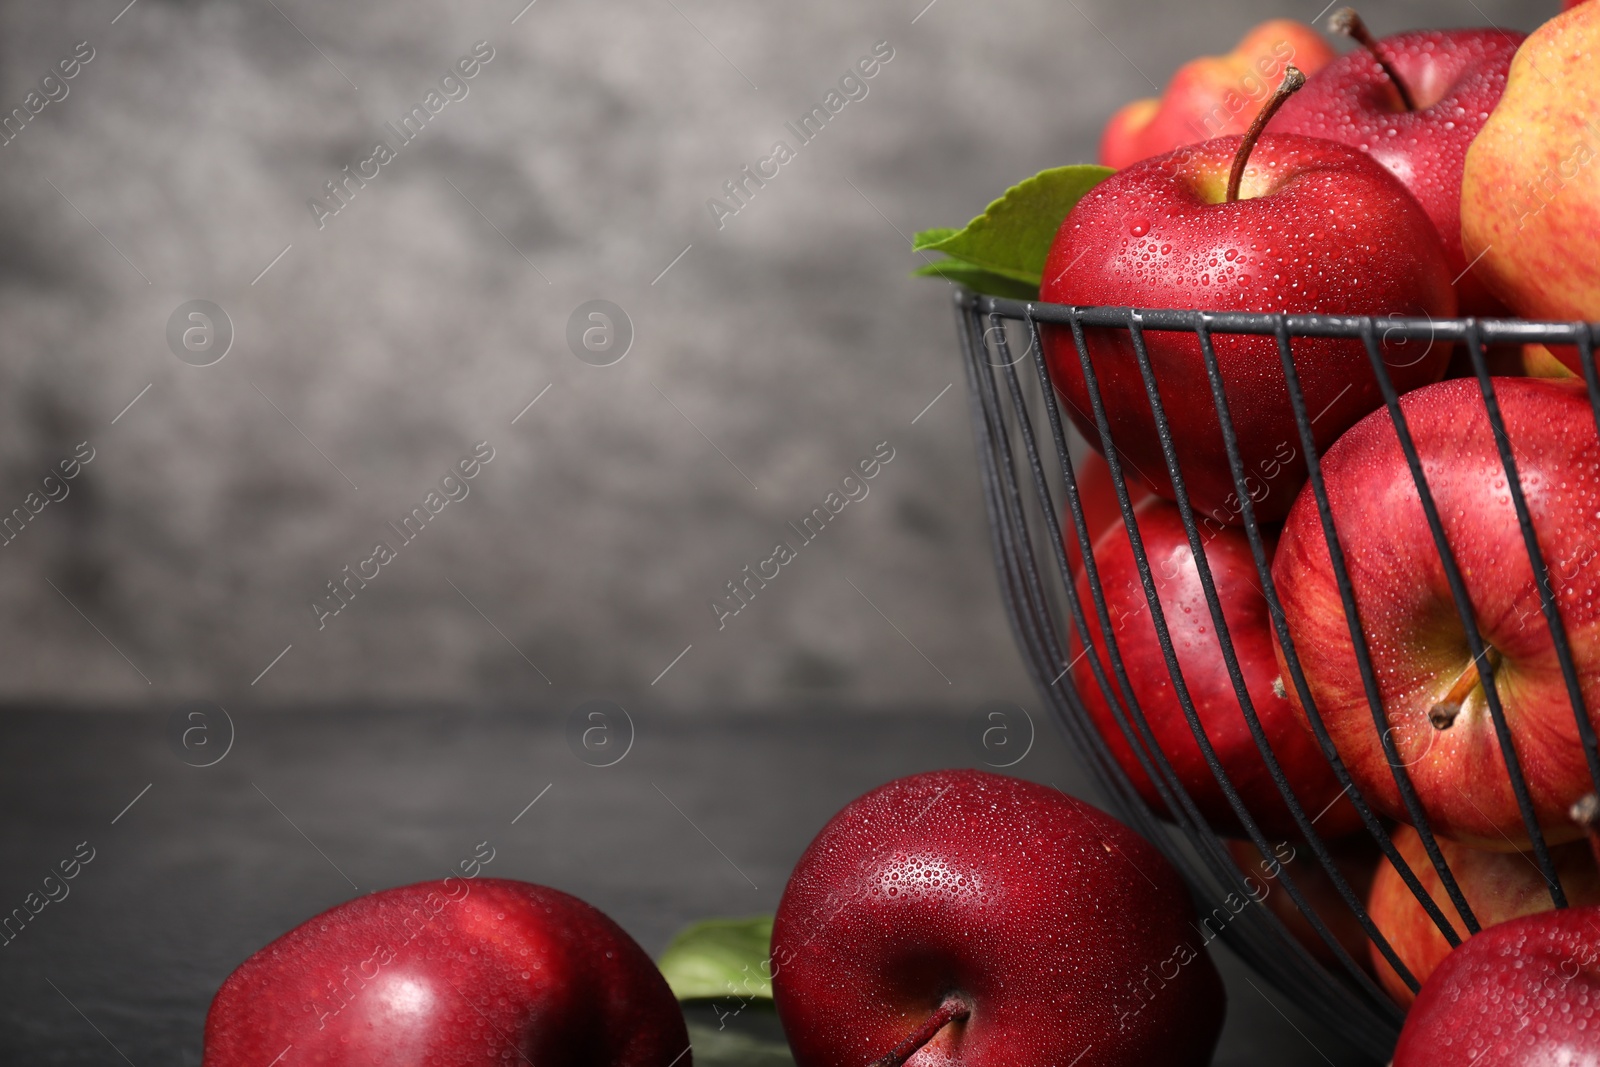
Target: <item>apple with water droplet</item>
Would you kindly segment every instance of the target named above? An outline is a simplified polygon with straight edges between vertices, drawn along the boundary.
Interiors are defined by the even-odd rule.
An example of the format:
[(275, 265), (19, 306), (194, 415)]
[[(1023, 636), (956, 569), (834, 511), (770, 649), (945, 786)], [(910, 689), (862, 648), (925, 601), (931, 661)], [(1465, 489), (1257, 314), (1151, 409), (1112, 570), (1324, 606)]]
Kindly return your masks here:
[(558, 890), (511, 880), (450, 878), (371, 893), (319, 914), (254, 954), (227, 978), (212, 1004), (205, 1028), (203, 1067), (365, 1067), (412, 1064), (434, 1067), (494, 1067), (526, 1062), (545, 1067), (665, 1067), (691, 1064), (685, 1021), (673, 995), (648, 955), (615, 923), (591, 905)]
[(1334, 14), (1333, 27), (1357, 40), (1364, 47), (1340, 57), (1309, 78), (1305, 89), (1287, 102), (1269, 125), (1270, 131), (1325, 138), (1352, 145), (1371, 155), (1405, 184), (1434, 222), (1448, 255), (1462, 314), (1480, 315), (1506, 314), (1477, 270), (1471, 271), (1462, 243), (1462, 182), (1468, 150), (1502, 97), (1509, 69), (1524, 35), (1495, 28), (1427, 30), (1374, 39), (1353, 9), (1345, 8)]
[[(1295, 68), (1247, 136), (1217, 139), (1135, 164), (1091, 188), (1063, 221), (1044, 267), (1040, 298), (1051, 303), (1226, 311), (1451, 317), (1457, 309), (1446, 252), (1427, 213), (1397, 179), (1369, 156), (1345, 144), (1297, 136), (1259, 134), (1277, 106), (1305, 80)], [(1276, 338), (1216, 333), (1213, 344), (1243, 458), (1245, 492), (1262, 522), (1281, 521), (1306, 473)], [(1143, 337), (1189, 495), (1199, 515), (1221, 525), (1240, 524), (1244, 507), (1231, 473), (1199, 341), (1192, 333), (1148, 331)], [(1142, 481), (1167, 498), (1175, 496), (1132, 339), (1126, 329), (1088, 328), (1087, 351), (1120, 455)], [(1308, 338), (1294, 341), (1296, 364), (1314, 437), (1320, 450), (1382, 401), (1361, 340)], [(1067, 326), (1047, 325), (1042, 334), (1052, 379), (1075, 425), (1097, 449), (1102, 445), (1079, 353)], [(1384, 337), (1380, 349), (1396, 388), (1404, 391), (1439, 379), (1451, 354), (1449, 344), (1414, 344)]]
[[(1303, 490), (1282, 531), (1271, 571), (1311, 696), (1341, 757), (1369, 803), (1392, 818), (1411, 819), (1382, 741), (1386, 733), (1434, 833), (1477, 848), (1503, 852), (1527, 847), (1529, 840), (1488, 705), (1483, 675), (1491, 673), (1538, 825), (1553, 843), (1578, 837), (1565, 812), (1592, 785), (1578, 724), (1478, 380), (1453, 379), (1405, 394), (1399, 401), (1484, 643), (1482, 660), (1475, 660), (1405, 454), (1387, 411), (1375, 412), (1345, 434), (1322, 458), (1322, 471), (1335, 532), (1343, 551), (1375, 678), (1383, 725), (1375, 723), (1316, 501)], [(1584, 383), (1571, 380), (1493, 378), (1493, 385), (1557, 612), (1565, 628), (1581, 699), (1590, 725), (1600, 724), (1600, 442)], [(1288, 693), (1303, 715), (1296, 688)]]
[(888, 783), (850, 803), (831, 820), (800, 858), (780, 901), (771, 941), (775, 1002), (798, 1067), (925, 1067), (1109, 1067), (1138, 1063), (1199, 1067), (1209, 1062), (1225, 1015), (1224, 987), (1194, 928), (1194, 907), (1176, 871), (1151, 845), (1107, 814), (1048, 786), (973, 770), (951, 770), (915, 775)]

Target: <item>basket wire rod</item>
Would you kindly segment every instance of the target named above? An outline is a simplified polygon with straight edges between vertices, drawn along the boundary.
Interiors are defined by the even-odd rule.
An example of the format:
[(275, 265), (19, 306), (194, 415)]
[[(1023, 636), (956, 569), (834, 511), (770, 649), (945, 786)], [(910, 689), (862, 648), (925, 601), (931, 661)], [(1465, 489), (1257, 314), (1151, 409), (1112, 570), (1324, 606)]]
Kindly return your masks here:
[[(1492, 345), (1534, 343), (1576, 345), (1585, 333), (1585, 323), (1512, 320), (1438, 319), (1411, 317), (1384, 320), (1384, 335), (1417, 340), (1464, 341), (1470, 324), (1476, 324), (1485, 342)], [(1039, 322), (1066, 326), (1075, 314), (1085, 327), (1125, 328), (1126, 306), (1087, 306), (1073, 309), (1069, 306), (1029, 302), (987, 296), (980, 298), (982, 309), (1019, 321), (1031, 312)], [(1343, 315), (1293, 314), (1285, 316), (1290, 333), (1297, 337), (1360, 339), (1365, 316)], [(1210, 312), (1212, 334), (1244, 334), (1269, 337), (1278, 326), (1279, 313)], [(1161, 309), (1140, 309), (1146, 331), (1166, 331), (1193, 334), (1192, 311)], [(1586, 324), (1591, 331), (1600, 324)]]
[[(1006, 372), (1023, 439), (1027, 448), (1037, 492), (1053, 543), (1061, 544), (1060, 532), (1054, 520), (1056, 513), (1012, 360), (1003, 357), (1002, 362)], [(1307, 904), (1290, 874), (1286, 869), (1281, 871), (1285, 888), (1322, 938), (1345, 964), (1372, 1002), (1383, 1005), (1399, 1021), (1399, 1014), (1395, 1007), (1345, 951)], [(1042, 347), (1036, 323), (1027, 319), (1035, 368), (1040, 374), (1040, 382), (1053, 430), (1060, 427), (1059, 412), (1051, 410), (1048, 376), (1042, 357)], [(1353, 994), (1350, 989), (1319, 968), (1297, 968), (1297, 975), (1321, 978), (1317, 992), (1321, 996), (1349, 1000)], [(1268, 921), (1269, 940), (1282, 943), (1273, 945), (1280, 953), (1286, 944), (1310, 960), (1303, 946), (1291, 938), (1275, 917)], [(1235, 804), (1236, 811), (1262, 856), (1274, 850), (1241, 804)], [(1237, 864), (1229, 857), (1225, 870), (1235, 890), (1250, 894), (1249, 888), (1240, 877)], [(1056, 551), (1057, 564), (1064, 583), (1073, 580), (1063, 549), (1058, 547)], [(1057, 440), (1063, 461), (1070, 469), (1070, 456), (1065, 455), (1065, 437), (1058, 434)]]
[[(1527, 503), (1510, 441), (1488, 369), (1480, 337), (1471, 329), (1467, 344), (1484, 399), (1485, 407), (1507, 478), (1507, 484), (1530, 562), (1543, 613), (1552, 639), (1594, 789), (1600, 792), (1600, 751), (1576, 669), (1565, 624), (1554, 594), (1554, 589)], [(1559, 889), (1559, 881), (1552, 884), (1553, 891)]]
[[(1115, 442), (1111, 441), (1107, 415), (1091, 370), (1086, 376), (1089, 386), (1089, 395), (1123, 513), (1125, 526), (1134, 524), (1125, 480), (1116, 459)], [(1199, 818), (1200, 832), (1190, 837), (1211, 864), (1221, 868), (1218, 876), (1225, 885), (1243, 885), (1237, 865), (1223, 850), (1215, 834)], [(1107, 655), (1120, 681), (1126, 685), (1126, 672), (1105, 606), (1102, 588), (1097, 576), (1091, 574), (1087, 582), (1101, 620)], [(1153, 736), (1145, 716), (1129, 686), (1126, 691), (1132, 716), (1146, 745), (1165, 773), (1175, 776), (1165, 755)], [(1331, 991), (1342, 988), (1329, 981), (1325, 971), (1288, 968), (1290, 985), (1304, 989), (1306, 973), (1321, 975), (1325, 981), (1312, 994), (1326, 1001)], [(1237, 940), (1256, 941), (1235, 924), (1223, 930), (1231, 943)], [(1072, 332), (1081, 360), (1088, 360), (1086, 341), (1079, 327)], [(1256, 961), (1277, 960), (1282, 956), (1256, 950)], [(1270, 846), (1263, 846), (1258, 831), (1257, 846), (1265, 854), (1271, 851)], [(1347, 1010), (1360, 1011), (1361, 1005), (1352, 1003)], [(1129, 745), (1137, 750), (1137, 742), (1129, 736)], [(1090, 658), (1098, 658), (1098, 650), (1090, 650)], [(1126, 733), (1127, 727), (1119, 718), (1119, 724)], [(1293, 878), (1286, 876), (1286, 888)], [(1247, 811), (1242, 821), (1250, 821)], [(1294, 950), (1304, 952), (1297, 944)], [(1177, 681), (1182, 684), (1180, 672)]]
[[(1443, 928), (1446, 917), (1421, 886), (1351, 776), (1316, 709), (1296, 653), (1272, 575), (1271, 563), (1254, 509), (1254, 502), (1247, 491), (1242, 457), (1206, 315), (1199, 314), (1196, 329), (1231, 470), (1239, 495), (1241, 516), (1268, 607), (1290, 674), (1318, 743), (1371, 836), (1435, 922)], [(1319, 851), (1319, 858), (1365, 932), (1414, 992), (1417, 988), (1405, 967), (1399, 965), (1392, 948), (1342, 876)], [(1299, 806), (1291, 801), (1291, 808), (1298, 818)], [(1315, 849), (1320, 841), (1309, 835)]]
[[(1446, 534), (1398, 397), (1385, 367), (1375, 325), (1363, 332), (1363, 341), (1422, 505), (1473, 659), (1476, 664), (1504, 764), (1538, 866), (1556, 908), (1565, 907), (1566, 900), (1538, 822), (1496, 686), (1494, 665), (1487, 660), (1487, 649), (1478, 626), (1475, 609)], [(1501, 457), (1510, 483), (1516, 484), (1516, 471), (1497, 404), (1488, 409), (1489, 421), (1497, 441), (1505, 441)], [(1494, 397), (1479, 355), (1481, 382), (1490, 401)], [(1537, 574), (1543, 560), (1536, 555), (1531, 558)], [(1528, 523), (1525, 506), (1518, 518)], [(1512, 492), (1521, 495), (1519, 485)], [(1531, 525), (1524, 528), (1531, 537)], [(1536, 542), (1530, 550), (1537, 552)]]
[[(1149, 352), (1136, 310), (1130, 310), (1126, 323), (1163, 454), (1176, 501), (1222, 655), (1240, 709), (1267, 770), (1306, 841), (1356, 916), (1364, 919), (1361, 908), (1288, 782), (1256, 713), (1218, 595), (1187, 490)], [(1227, 799), (1257, 847), (1265, 851), (1265, 839), (1226, 773), (1198, 714), (1183, 675), (1143, 546), (1135, 542), (1134, 555), (1166, 665), (1190, 730)], [(1291, 879), (1285, 876), (1285, 887), (1310, 924), (1359, 984), (1363, 984), (1379, 1003), (1387, 999), (1303, 898)], [(1248, 497), (1242, 475), (1243, 458), (1237, 452), (1237, 440), (1223, 440), (1230, 447), (1229, 464), (1243, 500)], [(1404, 980), (1411, 976), (1399, 957), (1369, 923), (1362, 923)]]
[[(1232, 923), (1218, 930), (1229, 943), (1241, 947), (1259, 965), (1270, 960), (1270, 965), (1261, 967), (1285, 988), (1316, 998), (1348, 1001), (1344, 1010), (1358, 1012), (1367, 1006), (1352, 998), (1352, 992), (1313, 964), (1304, 947), (1291, 940), (1273, 918), (1268, 926)], [(1202, 850), (1216, 884), (1200, 894), (1201, 902), (1208, 906), (1225, 896), (1220, 890), (1230, 887), (1240, 901), (1253, 896), (1234, 862), (1203, 824), (1187, 831), (1190, 840), (1204, 843)], [(1055, 509), (1043, 480), (1043, 469), (1008, 346), (1000, 349), (1000, 364), (1005, 367), (1022, 438), (1027, 446), (1043, 514), (1053, 517)], [(1288, 966), (1283, 961), (1285, 951), (1304, 957), (1300, 966)], [(1058, 549), (1058, 565), (1063, 565), (1063, 577), (1069, 576), (1063, 552)], [(1051, 522), (1051, 538), (1060, 538), (1060, 528)], [(1263, 855), (1271, 854), (1271, 847), (1258, 840)], [(991, 328), (998, 346), (1007, 344), (999, 339), (1003, 334)], [(1283, 876), (1286, 886), (1292, 880), (1285, 870)], [(1030, 566), (1030, 574), (1037, 582), (1037, 572)]]
[(1589, 326), (1583, 330), (1578, 339), (1578, 347), (1583, 378), (1586, 382), (1592, 411), (1596, 421), (1597, 431), (1600, 431), (1600, 374), (1597, 374), (1594, 349), (1597, 327)]
[[(1197, 808), (1162, 755), (1152, 736), (1145, 732), (1155, 763), (1144, 759), (1133, 729), (1124, 727), (1128, 739), (1170, 810), (1183, 813), (1180, 822), (1192, 832), (1198, 833), (1205, 823)], [(1017, 541), (1031, 549), (1031, 542), (1020, 508), (1020, 489), (1016, 482), (1014, 464), (1009, 441), (997, 434), (994, 439), (1002, 460), (998, 466), (1005, 483), (1002, 498), (1007, 506), (1009, 526)], [(980, 390), (995, 420), (994, 425), (1004, 427), (999, 398), (990, 367), (980, 369)], [(1109, 703), (1117, 710), (1114, 691), (1091, 653), (1089, 658)], [(1110, 620), (1102, 599), (1097, 598), (1096, 606), (1101, 618), (1102, 627), (1109, 632)], [(1131, 688), (1124, 674), (1117, 679), (1123, 692), (1132, 701)], [(1053, 638), (1046, 643), (1052, 654), (1059, 648), (1059, 641)], [(1085, 623), (1082, 630), (1086, 651), (1091, 648)], [(1091, 590), (1098, 590), (1098, 577), (1091, 572)], [(1002, 349), (999, 354), (1002, 361), (1009, 361), (1009, 349)], [(1029, 566), (1036, 589), (1038, 585), (1037, 573), (1031, 567), (1031, 554)], [(1030, 630), (1034, 624), (1026, 617), (1020, 624)], [(1046, 660), (1054, 665), (1060, 654), (1053, 654)], [(1075, 591), (1069, 591), (1069, 599), (1076, 603)], [(1042, 605), (1042, 597), (1031, 597), (1033, 601)], [(1086, 560), (1092, 568), (1092, 553)], [(998, 343), (1004, 344), (1003, 329)], [(1075, 613), (1082, 616), (1081, 605)]]
[[(1280, 321), (1275, 331), (1288, 392), (1306, 460), (1309, 485), (1312, 491), (1352, 641), (1352, 649), (1376, 730), (1391, 773), (1412, 824), (1451, 901), (1470, 934), (1478, 932), (1479, 924), (1441, 853), (1405, 766), (1401, 763), (1394, 746), (1341, 543), (1333, 518), (1310, 418), (1296, 369), (1287, 321)], [(1432, 903), (1431, 897), (1413, 877), (1405, 880), (1453, 948), (1462, 941), (1459, 934)], [(1286, 657), (1292, 665), (1298, 694), (1305, 700), (1309, 694), (1298, 657)], [(1303, 704), (1314, 722), (1321, 722), (1312, 702)], [(1395, 869), (1405, 877), (1409, 868), (1397, 863)], [(1282, 625), (1279, 634), (1287, 635), (1287, 625)]]
[(1014, 532), (1009, 512), (1003, 505), (998, 470), (1000, 455), (991, 426), (1004, 433), (1003, 423), (991, 420), (986, 391), (979, 385), (979, 357), (973, 346), (975, 315), (971, 316), (957, 304), (957, 315), (969, 388), (969, 402), (979, 447), (980, 471), (986, 506), (995, 530), (1001, 594), (1017, 637), (1030, 654), (1025, 657), (1030, 672), (1046, 697), (1059, 727), (1066, 729), (1077, 746), (1091, 757), (1091, 771), (1112, 796), (1121, 812), (1134, 815), (1148, 835), (1154, 826), (1152, 817), (1132, 800), (1137, 795), (1125, 777), (1113, 773), (1109, 751), (1089, 741), (1082, 720), (1057, 705), (1063, 691), (1050, 689), (1035, 664), (1054, 662), (1023, 624), (1030, 612), (1018, 605), (1027, 595), (1012, 548)]

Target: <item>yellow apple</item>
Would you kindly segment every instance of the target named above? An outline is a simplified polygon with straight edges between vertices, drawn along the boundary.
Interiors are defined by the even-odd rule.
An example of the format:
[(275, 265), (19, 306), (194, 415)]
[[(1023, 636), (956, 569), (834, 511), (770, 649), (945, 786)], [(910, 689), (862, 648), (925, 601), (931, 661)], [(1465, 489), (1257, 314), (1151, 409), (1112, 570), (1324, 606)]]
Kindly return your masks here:
[[(1519, 315), (1535, 319), (1600, 320), (1600, 258), (1594, 251), (1600, 236), (1600, 3), (1583, 3), (1563, 12), (1527, 38), (1513, 61), (1503, 96), (1467, 153), (1461, 201), (1463, 245), (1469, 261), (1493, 291)], [(1548, 352), (1570, 369), (1578, 366), (1576, 348), (1559, 345)]]

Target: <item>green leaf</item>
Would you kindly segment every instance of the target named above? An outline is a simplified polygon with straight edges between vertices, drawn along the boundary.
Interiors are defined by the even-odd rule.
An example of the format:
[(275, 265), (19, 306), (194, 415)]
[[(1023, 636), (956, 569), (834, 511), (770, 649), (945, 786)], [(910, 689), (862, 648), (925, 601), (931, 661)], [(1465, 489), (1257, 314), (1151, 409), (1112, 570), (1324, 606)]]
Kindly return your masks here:
[(768, 963), (773, 922), (771, 915), (737, 919), (713, 918), (692, 924), (677, 934), (664, 952), (658, 965), (676, 997), (681, 1000), (729, 997), (770, 999), (772, 995)]
[(1007, 298), (1029, 301), (1038, 300), (1038, 285), (1026, 283), (994, 273), (982, 267), (956, 259), (945, 259), (923, 265), (912, 272), (913, 276), (926, 277), (941, 277), (965, 286), (977, 292)]
[(914, 251), (931, 250), (940, 251), (997, 275), (1038, 286), (1042, 278), (1044, 264), (1055, 236), (1067, 214), (1089, 190), (1115, 172), (1111, 169), (1093, 165), (1075, 165), (1045, 170), (1008, 190), (959, 232), (942, 236), (943, 230), (922, 231), (914, 243)]
[(916, 234), (913, 240), (913, 250), (917, 251), (927, 248), (959, 233), (958, 229), (946, 227), (940, 227), (921, 231)]

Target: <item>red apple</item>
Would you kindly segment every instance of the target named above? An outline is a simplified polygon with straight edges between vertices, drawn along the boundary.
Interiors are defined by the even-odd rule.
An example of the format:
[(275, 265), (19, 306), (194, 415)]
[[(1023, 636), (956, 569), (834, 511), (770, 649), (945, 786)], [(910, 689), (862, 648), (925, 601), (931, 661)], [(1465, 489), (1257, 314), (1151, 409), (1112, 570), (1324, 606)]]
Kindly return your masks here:
[[(1422, 987), (1408, 1015), (1391, 1067), (1532, 1067), (1600, 1064), (1600, 906), (1580, 906), (1528, 915), (1482, 930), (1449, 955)], [(1573, 809), (1574, 818), (1587, 827), (1594, 849), (1595, 819), (1600, 813), (1600, 803), (1591, 795)]]
[(1101, 164), (1118, 169), (1186, 145), (1225, 135), (1244, 134), (1273, 93), (1290, 63), (1310, 75), (1334, 59), (1334, 53), (1313, 29), (1293, 20), (1273, 19), (1254, 27), (1228, 55), (1199, 57), (1179, 68), (1159, 100), (1152, 98), (1133, 101), (1117, 111), (1105, 127), (1100, 146)]
[(265, 1067), (269, 1064), (368, 1067), (377, 1064), (427, 1064), (431, 1067), (501, 1067), (516, 1063), (658, 1067), (691, 1062), (685, 1021), (666, 983), (646, 953), (617, 924), (583, 901), (553, 889), (509, 880), (451, 878), (372, 893), (338, 906), (290, 931), (246, 960), (224, 983), (207, 1014), (204, 1067)]
[[(1227, 670), (1191, 548), (1176, 505), (1152, 498), (1136, 509), (1139, 530), (1180, 668), (1201, 724), (1222, 765), (1263, 833), (1272, 838), (1298, 837), (1300, 833), (1254, 741)], [(1323, 836), (1336, 837), (1359, 828), (1361, 822), (1314, 737), (1298, 719), (1279, 686), (1268, 611), (1247, 537), (1235, 527), (1203, 528), (1205, 554), (1253, 707), (1274, 753), (1293, 784), (1298, 799)], [(1126, 528), (1120, 525), (1107, 530), (1095, 547), (1095, 562), (1117, 644), (1135, 696), (1156, 741), (1204, 818), (1221, 833), (1239, 837), (1243, 832), (1186, 719), (1165, 661)], [(1165, 813), (1165, 804), (1130, 746), (1093, 674), (1088, 656), (1074, 666), (1074, 683), (1098, 729), (1126, 774), (1153, 809)], [(1095, 653), (1115, 688), (1105, 636), (1090, 618)], [(1092, 606), (1087, 574), (1078, 580), (1079, 599)]]
[(1589, 906), (1526, 916), (1486, 930), (1462, 945), (1440, 965), (1412, 1005), (1390, 1067), (1533, 1067), (1537, 1065), (1590, 1065), (1600, 1060), (1600, 910)]
[(1353, 12), (1343, 8), (1341, 27), (1367, 45), (1336, 60), (1310, 78), (1305, 88), (1286, 103), (1268, 126), (1274, 132), (1326, 138), (1361, 148), (1397, 176), (1423, 206), (1442, 238), (1456, 283), (1461, 313), (1479, 315), (1505, 314), (1505, 309), (1475, 272), (1469, 272), (1461, 234), (1462, 177), (1468, 148), (1500, 100), (1512, 59), (1524, 35), (1492, 28), (1418, 31), (1373, 41)]
[[(1550, 910), (1554, 906), (1538, 865), (1525, 853), (1485, 852), (1440, 839), (1440, 851), (1481, 928), (1485, 929), (1521, 916)], [(1381, 859), (1368, 902), (1369, 916), (1414, 977), (1424, 983), (1451, 952), (1452, 947), (1387, 858)], [(1586, 844), (1575, 843), (1552, 849), (1552, 859), (1570, 905), (1600, 904), (1600, 874)], [(1402, 826), (1392, 835), (1395, 847), (1462, 940), (1470, 934), (1453, 905), (1414, 828)], [(1403, 1006), (1411, 1003), (1415, 995), (1374, 945), (1370, 947), (1370, 960), (1382, 986)]]
[[(1440, 557), (1389, 416), (1373, 413), (1340, 439), (1323, 458), (1323, 476), (1374, 668), (1391, 739), (1434, 832), (1489, 851), (1526, 847), (1528, 838)], [(1477, 381), (1458, 378), (1411, 392), (1400, 400), (1450, 546), (1465, 582), (1539, 823), (1554, 842), (1577, 836), (1564, 812), (1592, 787), (1569, 699)], [(1574, 380), (1492, 379), (1591, 720), (1600, 712), (1600, 594), (1595, 581), (1600, 552), (1600, 443), (1584, 387)], [(1314, 499), (1309, 490), (1301, 493), (1283, 531), (1273, 564), (1274, 579), (1315, 704), (1341, 756), (1369, 802), (1399, 820), (1408, 817), (1369, 708)]]
[[(1451, 317), (1457, 309), (1447, 259), (1434, 227), (1416, 201), (1389, 172), (1355, 148), (1324, 140), (1271, 135), (1218, 139), (1136, 164), (1108, 178), (1085, 195), (1064, 220), (1047, 259), (1040, 299), (1053, 303), (1231, 311)], [(1214, 345), (1258, 517), (1268, 523), (1283, 518), (1305, 473), (1275, 338), (1217, 334)], [(1199, 513), (1223, 524), (1240, 522), (1241, 507), (1231, 476), (1198, 340), (1192, 334), (1149, 332), (1145, 339), (1189, 495)], [(1173, 495), (1153, 417), (1127, 330), (1089, 329), (1088, 349), (1118, 449), (1159, 496)], [(1295, 341), (1297, 366), (1320, 448), (1382, 402), (1359, 340), (1310, 338)], [(1053, 380), (1078, 428), (1096, 448), (1101, 445), (1077, 350), (1066, 327), (1049, 326), (1042, 335)], [(1449, 345), (1384, 347), (1398, 389), (1437, 381), (1449, 356)], [(1297, 71), (1274, 100), (1302, 82)]]
[(951, 770), (901, 778), (856, 799), (833, 818), (801, 857), (779, 904), (772, 941), (774, 999), (798, 1067), (859, 1067), (906, 1063), (977, 1067), (1104, 1067), (1136, 1063), (1199, 1067), (1209, 1062), (1224, 1018), (1224, 993), (1218, 973), (1196, 938), (1194, 909), (1178, 873), (1152, 846), (1107, 814), (1050, 787), (972, 770)]

